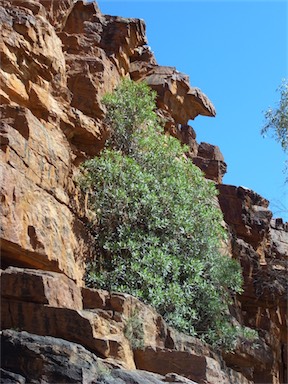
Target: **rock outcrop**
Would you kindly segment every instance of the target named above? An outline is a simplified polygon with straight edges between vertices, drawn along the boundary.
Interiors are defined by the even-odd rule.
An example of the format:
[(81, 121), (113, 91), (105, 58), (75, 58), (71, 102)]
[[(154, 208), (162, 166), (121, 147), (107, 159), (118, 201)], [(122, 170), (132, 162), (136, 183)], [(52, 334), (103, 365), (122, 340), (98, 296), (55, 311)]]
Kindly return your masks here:
[[(164, 376), (166, 381), (173, 382), (173, 377), (183, 376), (182, 382), (191, 382), (212, 384), (220, 383), (227, 384), (235, 382), (250, 383), (242, 374), (226, 367), (222, 358), (201, 342), (195, 338), (180, 334), (169, 327), (155, 310), (129, 295), (79, 287), (70, 279), (60, 273), (10, 267), (1, 272), (2, 300), (1, 327), (8, 330), (2, 333), (3, 356), (1, 366), (5, 371), (5, 375), (18, 373), (24, 382), (31, 380), (53, 382), (73, 382), (74, 374), (81, 383), (92, 382), (101, 372), (101, 363), (110, 371), (112, 366), (122, 370), (119, 377), (123, 379), (132, 373), (124, 373), (127, 369), (153, 372)], [(133, 346), (135, 337), (141, 338), (142, 346), (135, 350)], [(69, 369), (64, 371), (60, 367), (69, 364)], [(30, 366), (33, 359), (37, 360), (37, 365)], [(21, 369), (17, 368), (20, 362), (15, 356), (21, 359)], [(129, 326), (132, 327), (132, 332), (127, 332)], [(160, 376), (155, 376), (155, 380), (160, 380)], [(89, 375), (89, 368), (94, 365)], [(145, 375), (137, 371), (137, 375)], [(146, 382), (150, 382), (147, 375)]]
[(268, 201), (256, 193), (244, 187), (236, 187), (222, 184), (218, 185), (219, 193), (219, 202), (231, 235), (231, 244), (233, 257), (239, 260), (243, 269), (244, 291), (236, 305), (239, 323), (258, 330), (262, 343), (258, 348), (258, 364), (255, 360), (255, 351), (251, 353), (250, 345), (243, 346), (233, 354), (227, 354), (224, 358), (227, 364), (237, 370), (246, 369), (246, 376), (258, 383), (285, 383), (287, 379), (287, 302), (288, 282), (287, 278), (288, 256), (288, 229), (281, 219), (271, 220), (272, 214), (268, 209)]
[[(199, 89), (191, 88), (188, 77), (169, 67), (159, 67), (147, 45), (144, 21), (102, 15), (96, 3), (65, 1), (54, 2), (50, 1), (18, 0), (13, 2), (2, 0), (0, 9), (1, 31), (1, 138), (1, 173), (2, 223), (1, 230), (3, 265), (27, 266), (62, 272), (81, 283), (84, 271), (84, 260), (89, 254), (89, 236), (81, 219), (83, 215), (74, 182), (78, 166), (81, 161), (100, 152), (107, 137), (107, 130), (102, 121), (105, 111), (100, 98), (109, 91), (125, 76), (140, 80), (145, 79), (158, 94), (159, 114), (166, 118), (170, 132), (186, 143), (187, 136), (184, 132), (189, 119), (195, 118), (198, 114), (214, 116), (216, 111), (208, 99)], [(211, 179), (220, 181), (225, 171), (219, 165), (223, 160), (218, 150), (213, 150), (204, 157), (199, 153), (195, 138), (189, 141), (190, 153), (195, 155), (196, 160)], [(137, 75), (141, 67), (144, 72)]]
[[(287, 379), (287, 279), (288, 227), (279, 219), (273, 219), (266, 200), (251, 190), (221, 184), (227, 166), (218, 147), (207, 143), (196, 143), (196, 133), (188, 123), (199, 115), (216, 116), (215, 108), (209, 99), (197, 88), (190, 85), (189, 78), (172, 67), (158, 66), (145, 35), (145, 24), (142, 20), (103, 15), (96, 3), (70, 0), (0, 0), (1, 41), (0, 100), (0, 172), (1, 220), (0, 225), (2, 278), (1, 301), (2, 342), (3, 346), (1, 379), (3, 383), (73, 382), (96, 383), (103, 379), (108, 383), (158, 383), (162, 382), (197, 383), (284, 383)], [(113, 89), (125, 77), (138, 81), (145, 80), (157, 93), (157, 113), (165, 122), (165, 130), (188, 146), (186, 155), (219, 187), (219, 201), (230, 235), (229, 252), (242, 265), (245, 284), (243, 294), (237, 298), (231, 311), (239, 323), (259, 331), (258, 347), (243, 341), (234, 353), (217, 354), (198, 340), (178, 333), (169, 328), (155, 311), (131, 296), (84, 288), (85, 260), (93, 254), (93, 248), (86, 222), (85, 206), (77, 187), (77, 178), (81, 162), (100, 153), (109, 133), (103, 121), (106, 109), (101, 103), (102, 96)], [(142, 348), (135, 349), (127, 336), (127, 327), (133, 327), (135, 315), (140, 322)]]
[[(141, 370), (127, 370), (121, 369), (114, 363), (110, 363), (98, 357), (79, 344), (74, 343), (48, 336), (39, 336), (25, 332), (20, 332), (13, 330), (4, 330), (1, 335), (1, 340), (2, 350), (5, 355), (3, 361), (6, 369), (1, 368), (1, 382), (8, 384), (27, 384), (26, 377), (28, 377), (35, 383), (74, 383), (97, 384), (103, 383), (110, 384), (157, 384), (170, 383), (195, 384), (195, 382), (175, 374), (169, 374), (162, 376)], [(35, 361), (35, 364), (31, 365), (31, 361)], [(13, 373), (16, 369), (18, 373)]]

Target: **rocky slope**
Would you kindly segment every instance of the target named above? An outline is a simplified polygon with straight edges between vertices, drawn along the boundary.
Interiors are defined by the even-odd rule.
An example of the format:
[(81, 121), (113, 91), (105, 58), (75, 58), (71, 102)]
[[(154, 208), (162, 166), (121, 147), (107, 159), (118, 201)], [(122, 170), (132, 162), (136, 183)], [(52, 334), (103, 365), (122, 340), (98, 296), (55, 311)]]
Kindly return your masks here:
[[(200, 115), (215, 116), (215, 109), (207, 97), (197, 88), (192, 87), (187, 76), (170, 67), (159, 66), (147, 44), (144, 21), (103, 15), (96, 4), (70, 0), (0, 0), (1, 108), (1, 171), (0, 192), (1, 196), (2, 326), (2, 383), (126, 382), (137, 383), (180, 382), (185, 383), (283, 383), (287, 381), (287, 295), (286, 281), (288, 246), (288, 227), (279, 219), (273, 220), (266, 200), (251, 190), (222, 184), (222, 178), (226, 171), (226, 165), (218, 147), (205, 143), (197, 144), (195, 131), (187, 123)], [(235, 302), (231, 311), (239, 323), (258, 330), (260, 338), (256, 346), (243, 341), (234, 353), (219, 355), (196, 339), (179, 334), (168, 327), (159, 315), (130, 296), (83, 288), (85, 261), (93, 252), (85, 222), (86, 211), (75, 182), (81, 161), (100, 152), (107, 137), (107, 127), (103, 124), (104, 108), (100, 101), (103, 94), (113, 89), (124, 76), (136, 81), (144, 79), (157, 93), (158, 114), (166, 120), (165, 130), (189, 146), (188, 157), (218, 184), (220, 205), (231, 236), (229, 244), (230, 254), (241, 262), (245, 281), (244, 292)], [(126, 328), (134, 324), (136, 312), (144, 334), (142, 349), (134, 350)]]

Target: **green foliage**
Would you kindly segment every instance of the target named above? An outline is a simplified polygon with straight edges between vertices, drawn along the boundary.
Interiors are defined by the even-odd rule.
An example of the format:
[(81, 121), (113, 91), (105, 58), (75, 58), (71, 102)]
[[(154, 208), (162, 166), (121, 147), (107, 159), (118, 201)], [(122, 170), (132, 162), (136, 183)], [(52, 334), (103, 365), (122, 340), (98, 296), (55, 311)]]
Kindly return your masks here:
[(129, 340), (132, 349), (142, 349), (144, 346), (144, 333), (143, 322), (139, 315), (139, 313), (136, 309), (127, 320), (125, 325), (124, 332), (125, 337)]
[[(261, 131), (262, 135), (265, 136), (267, 132), (272, 133), (272, 137), (278, 142), (280, 143), (282, 148), (284, 152), (288, 153), (288, 82), (284, 79), (281, 84), (276, 91), (280, 92), (280, 98), (279, 103), (276, 108), (272, 109), (271, 107), (267, 109), (264, 116), (266, 121), (264, 126)], [(286, 183), (288, 183), (288, 160), (286, 160), (284, 170), (283, 172), (287, 175), (286, 179)], [(287, 211), (286, 207), (282, 207), (279, 212), (283, 212)]]
[(284, 151), (287, 152), (288, 148), (288, 84), (286, 80), (283, 80), (279, 88), (277, 89), (280, 93), (280, 100), (278, 105), (275, 109), (270, 108), (265, 112), (265, 116), (266, 122), (261, 132), (263, 135), (268, 132), (273, 132), (272, 134), (276, 141), (280, 143)]
[(230, 294), (241, 291), (242, 278), (239, 265), (228, 257), (221, 254), (221, 245), (225, 238), (225, 232), (221, 224), (222, 215), (215, 202), (217, 194), (214, 184), (206, 180), (200, 170), (182, 154), (186, 151), (175, 138), (163, 134), (157, 123), (157, 117), (153, 111), (155, 107), (154, 96), (146, 85), (124, 81), (113, 94), (106, 97), (104, 101), (107, 108), (107, 120), (112, 128), (112, 135), (108, 146), (99, 157), (86, 162), (83, 166), (83, 175), (80, 182), (83, 192), (88, 194), (89, 208), (98, 214), (91, 227), (94, 236), (97, 253), (95, 260), (88, 265), (86, 281), (88, 285), (110, 290), (129, 293), (154, 306), (169, 324), (179, 330), (192, 335), (198, 334), (205, 340), (216, 345), (231, 347), (236, 340), (237, 329), (230, 324), (228, 306), (230, 302)]
[(110, 129), (110, 138), (107, 142), (109, 148), (119, 150), (127, 155), (131, 152), (136, 144), (134, 136), (135, 131), (139, 131), (149, 124), (152, 125), (157, 126), (157, 118), (154, 112), (155, 106), (156, 92), (151, 91), (147, 92), (147, 86), (143, 83), (135, 83), (128, 80), (124, 80), (121, 85), (111, 94), (106, 94), (103, 98), (102, 102), (106, 107), (108, 112), (106, 116), (105, 122)]

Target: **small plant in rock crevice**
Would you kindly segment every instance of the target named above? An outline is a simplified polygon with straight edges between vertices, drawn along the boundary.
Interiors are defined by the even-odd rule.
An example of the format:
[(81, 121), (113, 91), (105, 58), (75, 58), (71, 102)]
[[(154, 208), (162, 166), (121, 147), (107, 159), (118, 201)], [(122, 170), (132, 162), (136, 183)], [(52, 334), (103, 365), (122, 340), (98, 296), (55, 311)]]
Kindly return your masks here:
[(143, 349), (144, 347), (144, 326), (143, 321), (140, 316), (139, 311), (135, 310), (127, 320), (124, 329), (124, 334), (125, 336), (129, 341), (132, 349)]
[(120, 84), (114, 92), (103, 99), (107, 109), (106, 122), (111, 130), (111, 136), (101, 156), (85, 162), (82, 167), (82, 176), (79, 181), (83, 192), (88, 198), (88, 208), (95, 213), (95, 219), (90, 221), (90, 229), (95, 241), (95, 259), (90, 261), (87, 266), (86, 282), (88, 286), (129, 293), (152, 305), (170, 325), (181, 331), (191, 335), (197, 335), (216, 346), (230, 348), (234, 347), (239, 331), (231, 324), (228, 308), (231, 295), (241, 291), (242, 277), (239, 264), (222, 254), (220, 249), (226, 234), (222, 226), (223, 215), (213, 202), (217, 195), (216, 189), (213, 183), (205, 179), (202, 173), (184, 154), (187, 148), (182, 146), (175, 138), (164, 134), (154, 111), (156, 95), (143, 83), (136, 83), (126, 80)]

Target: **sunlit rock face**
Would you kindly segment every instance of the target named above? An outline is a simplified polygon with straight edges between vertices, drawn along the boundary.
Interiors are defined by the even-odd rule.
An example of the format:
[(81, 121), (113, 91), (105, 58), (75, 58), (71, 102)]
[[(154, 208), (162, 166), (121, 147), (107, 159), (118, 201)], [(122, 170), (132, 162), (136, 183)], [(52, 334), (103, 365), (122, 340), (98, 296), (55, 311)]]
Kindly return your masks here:
[[(147, 44), (144, 21), (103, 15), (96, 4), (66, 0), (57, 2), (47, 1), (18, 0), (13, 2), (1, 1), (0, 15), (1, 19), (1, 117), (1, 175), (2, 217), (1, 230), (3, 263), (9, 265), (27, 266), (62, 272), (80, 283), (84, 272), (84, 260), (92, 251), (89, 247), (89, 236), (83, 224), (82, 204), (78, 200), (75, 179), (79, 164), (88, 157), (94, 156), (101, 151), (108, 134), (103, 122), (105, 109), (101, 102), (102, 96), (113, 89), (123, 77), (135, 77), (136, 65), (142, 68), (146, 67), (144, 79), (158, 92), (159, 113), (165, 112), (171, 124), (171, 133), (181, 136), (175, 128), (200, 114), (215, 115), (214, 108), (209, 100), (198, 90), (190, 88), (188, 77), (171, 68), (158, 66)], [(192, 152), (197, 153), (197, 144), (195, 140), (190, 145)]]
[[(222, 180), (227, 167), (219, 147), (208, 143), (197, 143), (196, 134), (189, 122), (199, 115), (214, 117), (216, 112), (212, 102), (196, 87), (191, 85), (189, 78), (172, 67), (158, 65), (145, 35), (145, 24), (142, 20), (103, 15), (96, 3), (70, 0), (0, 0), (1, 39), (0, 44), (1, 69), (0, 104), (1, 117), (0, 142), (0, 176), (1, 216), (0, 224), (2, 275), (2, 329), (14, 327), (14, 333), (5, 332), (4, 340), (8, 349), (22, 344), (34, 346), (26, 356), (28, 370), (19, 373), (8, 358), (5, 362), (6, 377), (17, 382), (36, 380), (29, 368), (29, 358), (42, 356), (42, 367), (52, 365), (48, 355), (44, 358), (53, 341), (44, 338), (48, 335), (55, 338), (54, 362), (60, 359), (52, 371), (64, 375), (65, 379), (87, 382), (87, 377), (79, 368), (83, 361), (88, 361), (87, 370), (100, 359), (104, 360), (119, 383), (130, 381), (142, 383), (170, 382), (189, 383), (282, 383), (287, 381), (287, 331), (286, 312), (288, 236), (287, 225), (280, 219), (273, 219), (266, 200), (247, 188), (223, 185)], [(186, 156), (203, 171), (206, 177), (219, 186), (219, 201), (230, 236), (228, 253), (241, 262), (245, 282), (243, 294), (236, 298), (231, 312), (239, 323), (259, 330), (260, 339), (258, 349), (246, 344), (239, 345), (235, 353), (221, 356), (196, 339), (179, 334), (168, 327), (156, 312), (131, 296), (84, 288), (85, 261), (93, 255), (93, 246), (87, 226), (85, 204), (77, 186), (79, 166), (84, 160), (100, 154), (109, 133), (103, 121), (105, 109), (101, 102), (103, 95), (112, 91), (124, 77), (137, 81), (146, 81), (157, 94), (157, 113), (164, 123), (165, 130), (186, 145)], [(143, 349), (134, 352), (125, 334), (126, 323), (136, 309), (143, 322)], [(79, 352), (69, 378), (61, 370), (61, 357), (68, 351), (72, 361)], [(128, 372), (134, 368), (155, 372), (150, 374), (137, 371), (133, 377)], [(48, 380), (49, 373), (41, 372), (41, 380)], [(21, 329), (31, 334), (20, 334)]]

